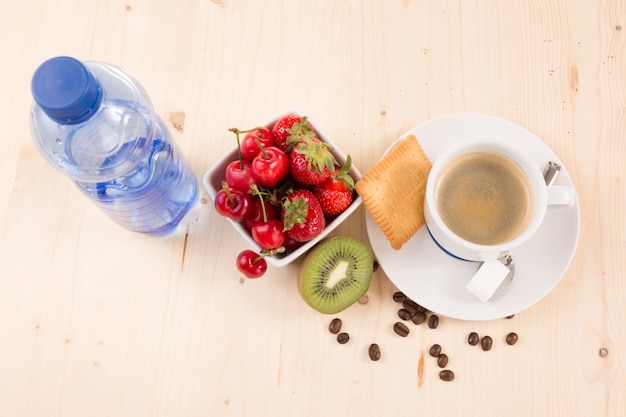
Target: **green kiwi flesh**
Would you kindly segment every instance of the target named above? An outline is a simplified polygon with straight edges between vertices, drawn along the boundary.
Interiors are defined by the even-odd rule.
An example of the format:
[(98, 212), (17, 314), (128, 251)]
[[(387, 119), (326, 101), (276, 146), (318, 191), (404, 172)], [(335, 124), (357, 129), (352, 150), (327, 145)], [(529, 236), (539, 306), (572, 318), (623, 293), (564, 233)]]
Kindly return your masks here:
[(326, 314), (334, 314), (343, 310), (355, 303), (366, 293), (369, 287), (373, 271), (374, 256), (369, 246), (357, 239), (346, 236), (337, 236), (319, 244), (307, 258), (303, 265), (299, 276), (298, 285), (301, 294), (305, 301), (314, 309)]

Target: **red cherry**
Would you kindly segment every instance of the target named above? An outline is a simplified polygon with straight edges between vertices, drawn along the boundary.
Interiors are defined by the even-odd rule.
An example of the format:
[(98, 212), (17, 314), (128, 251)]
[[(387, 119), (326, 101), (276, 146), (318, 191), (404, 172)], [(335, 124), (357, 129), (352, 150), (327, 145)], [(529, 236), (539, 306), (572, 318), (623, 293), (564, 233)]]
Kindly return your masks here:
[(244, 227), (249, 231), (251, 231), (253, 226), (258, 223), (265, 222), (262, 205), (265, 205), (265, 209), (266, 215), (267, 220), (274, 220), (279, 219), (278, 209), (267, 200), (263, 201), (259, 199), (252, 199), (252, 205), (251, 210), (247, 217), (243, 221)]
[(290, 252), (295, 250), (299, 248), (304, 243), (294, 240), (293, 238), (286, 234), (285, 240), (283, 244), (285, 251)]
[(248, 161), (252, 161), (260, 151), (259, 142), (263, 148), (266, 148), (274, 145), (274, 138), (272, 133), (267, 127), (261, 127), (247, 133), (241, 141), (240, 147), (241, 151), (241, 156)]
[(236, 261), (236, 265), (239, 271), (244, 274), (248, 278), (254, 279), (261, 277), (266, 272), (267, 268), (267, 262), (262, 256), (251, 250), (243, 250), (237, 257)]
[(285, 240), (285, 233), (283, 230), (283, 223), (279, 220), (269, 220), (267, 221), (258, 223), (252, 226), (251, 233), (254, 240), (264, 249), (275, 249), (281, 247)]
[(261, 152), (256, 156), (252, 162), (252, 171), (254, 179), (259, 183), (269, 187), (276, 185), (280, 181), (285, 178), (289, 171), (289, 158), (285, 152), (275, 147), (269, 147), (261, 150)]
[(218, 213), (235, 221), (240, 222), (248, 216), (250, 212), (252, 203), (250, 196), (238, 190), (229, 188), (228, 184), (223, 183), (223, 188), (218, 191), (215, 197), (214, 205)]
[(250, 185), (257, 182), (254, 179), (250, 162), (243, 160), (235, 160), (228, 164), (225, 170), (225, 179), (226, 181), (232, 189), (236, 189), (246, 193), (250, 190)]

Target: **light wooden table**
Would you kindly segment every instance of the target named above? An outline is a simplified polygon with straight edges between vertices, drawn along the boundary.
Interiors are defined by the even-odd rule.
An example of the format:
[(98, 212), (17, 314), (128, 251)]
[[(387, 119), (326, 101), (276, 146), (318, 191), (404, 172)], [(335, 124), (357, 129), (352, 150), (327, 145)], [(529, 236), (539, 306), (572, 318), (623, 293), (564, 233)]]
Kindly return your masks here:
[[(624, 416), (626, 403), (626, 220), (626, 3), (618, 0), (412, 1), (263, 1), (211, 0), (1, 1), (0, 6), (0, 133), (0, 415), (4, 417), (139, 416)], [(564, 161), (577, 188), (582, 219), (579, 244), (571, 266), (558, 286), (543, 300), (509, 320), (470, 322), (442, 318), (438, 329), (416, 328), (403, 340), (390, 331), (398, 308), (390, 297), (396, 289), (381, 269), (375, 273), (366, 304), (357, 304), (339, 315), (353, 339), (340, 346), (326, 330), (330, 318), (308, 308), (296, 292), (297, 263), (254, 281), (241, 279), (234, 266), (235, 255), (247, 245), (207, 202), (188, 237), (150, 238), (119, 229), (41, 158), (29, 134), (30, 76), (46, 58), (62, 54), (114, 63), (140, 79), (199, 178), (234, 142), (227, 128), (254, 126), (288, 107), (302, 108), (365, 173), (402, 132), (433, 117), (460, 112), (481, 112), (509, 119), (541, 137)], [(434, 343), (441, 343), (457, 376), (453, 382), (442, 382), (428, 348)], [(367, 240), (362, 206), (337, 232)], [(464, 341), (471, 330), (494, 336), (494, 350), (485, 353)], [(374, 340), (383, 348), (383, 360), (371, 363), (365, 349)], [(517, 331), (521, 340), (511, 348), (502, 341), (508, 331)]]

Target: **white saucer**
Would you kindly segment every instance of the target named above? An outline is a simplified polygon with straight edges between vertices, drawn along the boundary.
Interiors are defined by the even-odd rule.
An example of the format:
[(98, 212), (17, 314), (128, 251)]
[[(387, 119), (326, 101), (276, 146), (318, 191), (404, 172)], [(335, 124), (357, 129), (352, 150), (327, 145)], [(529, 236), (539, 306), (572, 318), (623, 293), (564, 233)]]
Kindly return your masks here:
[[(458, 260), (449, 256), (437, 247), (424, 226), (398, 251), (393, 250), (372, 216), (366, 212), (366, 226), (370, 242), (379, 264), (396, 287), (417, 303), (438, 314), (464, 320), (487, 320), (500, 318), (515, 314), (538, 302), (554, 288), (563, 276), (573, 257), (578, 242), (580, 217), (578, 201), (573, 207), (549, 209), (540, 230), (525, 244), (513, 252), (516, 270), (514, 278), (508, 293), (484, 303), (466, 291), (465, 286), (477, 267), (477, 263)], [(531, 153), (539, 168), (543, 171), (549, 161), (562, 163), (552, 150), (534, 134), (512, 122), (491, 116), (479, 114), (455, 114), (430, 120), (409, 130), (389, 147), (388, 152), (409, 134), (415, 135), (431, 162), (435, 161), (445, 148), (462, 139), (475, 136), (495, 136), (519, 145)], [(573, 186), (571, 178), (563, 166), (554, 184)]]

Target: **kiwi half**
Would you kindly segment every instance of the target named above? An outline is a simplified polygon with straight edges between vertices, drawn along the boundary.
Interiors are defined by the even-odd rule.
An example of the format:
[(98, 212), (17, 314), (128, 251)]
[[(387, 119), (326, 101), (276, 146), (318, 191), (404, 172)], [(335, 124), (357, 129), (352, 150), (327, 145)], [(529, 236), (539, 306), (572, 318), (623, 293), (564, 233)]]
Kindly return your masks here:
[(366, 293), (369, 287), (373, 271), (374, 256), (369, 246), (357, 239), (346, 236), (336, 236), (322, 242), (308, 255), (301, 268), (298, 281), (298, 289), (304, 300), (314, 309), (325, 314), (334, 314), (343, 310), (355, 303)]

